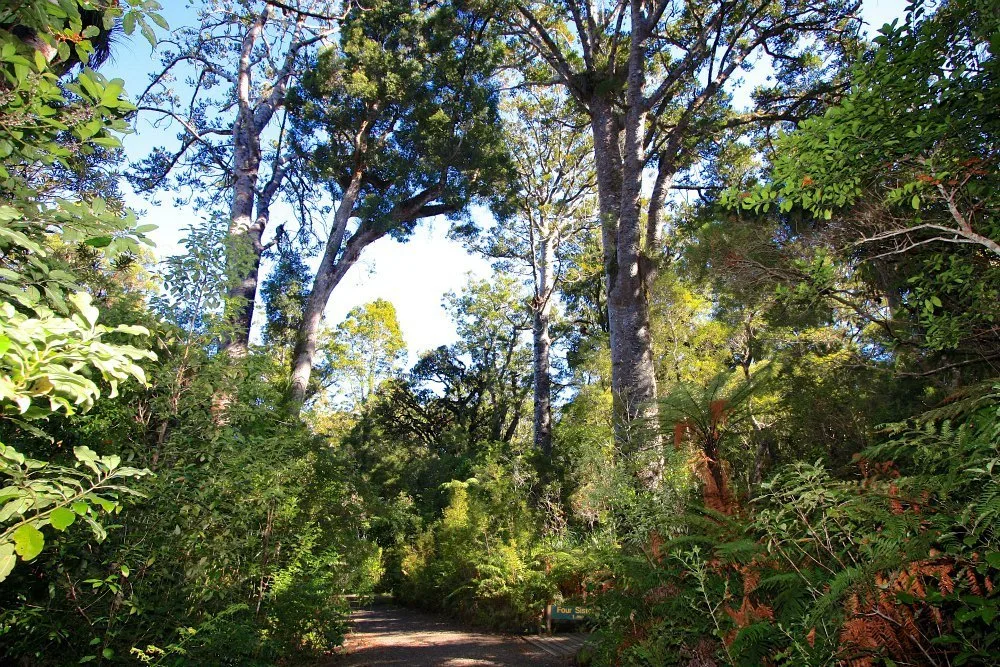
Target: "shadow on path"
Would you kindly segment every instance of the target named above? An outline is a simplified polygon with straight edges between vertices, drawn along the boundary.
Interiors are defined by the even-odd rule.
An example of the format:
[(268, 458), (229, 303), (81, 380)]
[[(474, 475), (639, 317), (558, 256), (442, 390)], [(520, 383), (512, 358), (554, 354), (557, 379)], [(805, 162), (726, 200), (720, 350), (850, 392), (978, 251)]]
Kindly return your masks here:
[(351, 617), (353, 629), (348, 636), (342, 653), (323, 663), (326, 667), (402, 665), (425, 666), (499, 666), (530, 665), (561, 666), (572, 665), (572, 660), (554, 658), (515, 636), (483, 633), (469, 630), (446, 618), (396, 606), (385, 605), (355, 611)]

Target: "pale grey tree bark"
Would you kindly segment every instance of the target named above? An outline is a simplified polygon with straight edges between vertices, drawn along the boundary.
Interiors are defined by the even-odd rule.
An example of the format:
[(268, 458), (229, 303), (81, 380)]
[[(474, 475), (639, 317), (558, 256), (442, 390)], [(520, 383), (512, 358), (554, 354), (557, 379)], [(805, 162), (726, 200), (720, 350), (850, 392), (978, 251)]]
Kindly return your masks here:
[(484, 240), (475, 235), (468, 241), (474, 250), (495, 260), (497, 268), (514, 274), (530, 269), (533, 365), (533, 439), (535, 447), (547, 460), (552, 458), (553, 437), (552, 322), (557, 292), (563, 276), (563, 261), (596, 226), (594, 171), (592, 161), (592, 145), (582, 118), (574, 118), (569, 98), (546, 91), (531, 89), (512, 94), (505, 104), (509, 119), (507, 140), (515, 164), (519, 191), (516, 196), (517, 213), (508, 219), (498, 221)]
[(272, 207), (285, 184), (289, 162), (285, 151), (285, 99), (290, 86), (299, 78), (303, 53), (334, 33), (337, 17), (331, 13), (336, 1), (298, 0), (284, 3), (280, 11), (270, 3), (258, 1), (235, 5), (217, 0), (206, 0), (200, 9), (198, 26), (177, 29), (165, 40), (161, 50), (163, 66), (140, 97), (138, 107), (141, 114), (157, 116), (177, 125), (182, 133), (180, 147), (163, 153), (139, 170), (139, 190), (158, 191), (169, 178), (192, 191), (197, 204), (215, 206), (216, 197), (202, 193), (231, 191), (228, 205), (229, 231), (227, 260), (230, 277), (228, 316), (230, 332), (222, 347), (235, 358), (246, 355), (252, 327), (259, 274)]
[(359, 169), (353, 175), (339, 202), (333, 223), (333, 232), (325, 248), (304, 312), (293, 354), (290, 399), (294, 404), (301, 404), (304, 400), (316, 352), (318, 334), (324, 310), (334, 289), (340, 282), (349, 268), (355, 264), (363, 248), (375, 240), (372, 234), (360, 229), (348, 241), (341, 257), (342, 247), (351, 215), (361, 187), (363, 173)]
[[(699, 148), (729, 130), (795, 119), (800, 106), (831, 92), (828, 83), (807, 82), (801, 90), (778, 90), (778, 101), (753, 111), (738, 112), (730, 107), (726, 86), (751, 54), (760, 53), (777, 68), (796, 67), (799, 45), (820, 42), (837, 58), (845, 57), (856, 36), (855, 0), (835, 0), (808, 6), (786, 0), (743, 0), (736, 2), (685, 0), (518, 0), (512, 27), (589, 115), (594, 144), (610, 330), (616, 437), (625, 456), (636, 461), (645, 450), (658, 450), (656, 391), (647, 290), (654, 275), (661, 211), (675, 176), (700, 161)], [(641, 462), (636, 471), (646, 484), (657, 483), (656, 460), (644, 470)], [(656, 170), (654, 189), (646, 202), (642, 195), (644, 173)]]
[(643, 163), (636, 154), (637, 132), (624, 132), (620, 118), (607, 102), (598, 99), (591, 106), (591, 125), (594, 136), (594, 150), (597, 177), (606, 291), (608, 296), (608, 312), (616, 433), (619, 445), (629, 456), (642, 446), (656, 447), (656, 437), (644, 438), (649, 430), (642, 427), (656, 418), (656, 381), (651, 337), (648, 295), (648, 251), (651, 241), (642, 237), (649, 230), (641, 225), (640, 202)]
[[(533, 296), (530, 305), (532, 313), (533, 374), (533, 424), (534, 444), (547, 460), (551, 460), (553, 443), (551, 333), (553, 305), (561, 276), (560, 251), (568, 248), (590, 230), (594, 219), (591, 204), (593, 185), (591, 168), (580, 161), (578, 138), (568, 134), (560, 139), (566, 143), (551, 151), (557, 156), (554, 164), (536, 164), (537, 172), (521, 174), (522, 183), (527, 180), (523, 202), (528, 241), (528, 259), (532, 265)], [(538, 146), (538, 153), (550, 152), (552, 147)], [(551, 167), (557, 175), (554, 179), (545, 178)], [(526, 157), (531, 160), (534, 156), (529, 152)]]
[(347, 231), (361, 188), (364, 171), (358, 168), (353, 174), (338, 206), (333, 223), (333, 231), (327, 244), (311, 289), (297, 337), (292, 363), (292, 373), (288, 396), (289, 404), (294, 408), (300, 407), (306, 399), (317, 349), (318, 337), (324, 311), (335, 288), (358, 260), (366, 247), (387, 234), (392, 227), (407, 222), (452, 212), (449, 206), (432, 203), (443, 193), (443, 186), (435, 186), (424, 190), (396, 205), (390, 214), (388, 224), (367, 220), (360, 221), (353, 233), (348, 236)]
[(555, 278), (554, 263), (554, 241), (551, 234), (546, 234), (541, 243), (537, 273), (536, 291), (532, 301), (533, 321), (532, 331), (533, 341), (533, 396), (534, 400), (533, 417), (534, 444), (547, 460), (552, 458), (552, 417), (551, 342), (550, 325)]
[[(289, 87), (299, 75), (298, 65), (302, 51), (333, 33), (333, 26), (329, 24), (307, 30), (307, 14), (293, 14), (294, 23), (289, 23), (285, 13), (277, 19), (272, 5), (265, 3), (244, 37), (240, 55), (236, 87), (237, 115), (233, 125), (233, 193), (230, 215), (229, 241), (231, 285), (229, 295), (233, 333), (224, 343), (224, 350), (232, 356), (240, 357), (246, 354), (251, 334), (260, 267), (264, 250), (263, 237), (270, 220), (271, 204), (284, 179), (287, 161), (280, 149), (284, 128), (283, 121), (278, 148), (273, 154), (269, 180), (263, 189), (257, 189), (262, 156), (262, 137), (282, 107)], [(254, 84), (253, 77), (262, 73), (255, 61), (266, 25), (277, 20), (279, 37), (274, 40), (274, 46), (286, 45), (286, 52), (270, 81)], [(264, 44), (264, 53), (271, 53), (273, 44)], [(310, 9), (316, 9), (317, 3), (308, 3)]]

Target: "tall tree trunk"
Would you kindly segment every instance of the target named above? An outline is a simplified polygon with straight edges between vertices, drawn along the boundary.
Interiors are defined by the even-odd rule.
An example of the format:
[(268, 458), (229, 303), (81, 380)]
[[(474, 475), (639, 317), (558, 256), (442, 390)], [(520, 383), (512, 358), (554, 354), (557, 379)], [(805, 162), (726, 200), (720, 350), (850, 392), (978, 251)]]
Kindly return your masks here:
[(644, 230), (640, 215), (642, 176), (645, 162), (643, 140), (646, 127), (646, 115), (643, 98), (645, 56), (644, 49), (645, 30), (638, 0), (632, 0), (632, 31), (635, 38), (631, 41), (627, 82), (627, 111), (625, 115), (622, 169), (622, 184), (617, 244), (617, 272), (613, 285), (609, 285), (609, 303), (612, 309), (611, 346), (613, 383), (620, 398), (622, 417), (630, 425), (629, 434), (638, 441), (627, 443), (630, 451), (652, 447), (659, 442), (649, 427), (656, 415), (656, 382), (652, 351), (648, 295), (645, 275)]
[(325, 253), (308, 300), (293, 355), (291, 385), (289, 391), (289, 402), (294, 406), (300, 406), (305, 400), (317, 347), (319, 328), (325, 308), (335, 287), (339, 284), (348, 271), (356, 262), (363, 248), (382, 235), (368, 228), (358, 231), (351, 239), (343, 256), (338, 260), (334, 260), (335, 252), (330, 252), (330, 245)]
[[(230, 323), (233, 328), (224, 348), (231, 358), (245, 357), (248, 349), (254, 314), (260, 267), (266, 246), (262, 242), (264, 233), (270, 221), (270, 206), (283, 176), (283, 170), (279, 163), (270, 180), (260, 193), (252, 193), (251, 200), (256, 199), (257, 214), (252, 225), (246, 228), (241, 227), (248, 218), (243, 212), (241, 203), (238, 227), (233, 223), (229, 230), (227, 259), (230, 269), (232, 282), (228, 294), (231, 301)], [(272, 241), (267, 245), (271, 245), (277, 241)]]
[[(230, 222), (226, 243), (226, 272), (229, 283), (225, 308), (225, 320), (229, 327), (222, 339), (221, 351), (231, 359), (244, 359), (248, 353), (261, 258), (263, 251), (262, 239), (266, 218), (255, 222), (252, 217), (256, 196), (257, 175), (260, 161), (254, 136), (245, 123), (238, 120), (235, 135), (234, 164), (236, 168)], [(235, 396), (236, 377), (230, 377), (222, 390), (214, 394), (212, 404), (213, 421), (220, 426), (228, 422), (227, 412)], [(228, 371), (238, 373), (238, 365)]]
[(334, 289), (359, 258), (362, 251), (373, 242), (384, 236), (394, 225), (440, 214), (451, 213), (454, 209), (446, 205), (428, 206), (429, 202), (440, 196), (444, 187), (444, 174), (440, 184), (430, 187), (395, 205), (388, 217), (389, 225), (381, 221), (372, 224), (363, 221), (345, 243), (346, 228), (361, 190), (364, 171), (358, 167), (354, 172), (337, 208), (331, 237), (327, 245), (308, 300), (293, 355), (291, 383), (288, 394), (289, 404), (297, 410), (305, 400), (316, 350), (319, 327), (325, 308)]
[(546, 233), (541, 240), (542, 245), (537, 268), (537, 284), (535, 298), (533, 304), (533, 340), (534, 444), (547, 460), (551, 460), (552, 454), (551, 366), (550, 357), (551, 346), (550, 327), (554, 273), (553, 259), (554, 243), (551, 233)]
[(227, 318), (233, 329), (223, 344), (223, 350), (232, 357), (244, 357), (248, 349), (261, 258), (263, 227), (258, 227), (253, 219), (257, 183), (261, 158), (259, 129), (256, 124), (251, 104), (251, 66), (253, 50), (270, 16), (270, 7), (265, 7), (243, 37), (236, 83), (238, 109), (233, 128), (233, 162), (234, 176), (227, 250), (227, 271), (230, 282)]
[(301, 406), (305, 399), (317, 346), (318, 333), (324, 310), (334, 289), (346, 273), (356, 262), (363, 248), (381, 235), (362, 223), (349, 240), (342, 256), (340, 252), (348, 223), (361, 187), (362, 173), (359, 169), (354, 174), (340, 201), (334, 218), (332, 235), (327, 244), (310, 293), (299, 329), (292, 361), (292, 373), (288, 399), (293, 406)]
[[(626, 115), (624, 151), (621, 125), (607, 101), (599, 99), (591, 103), (592, 128), (594, 143), (608, 308), (614, 403), (615, 436), (619, 446), (627, 456), (633, 456), (645, 449), (655, 449), (659, 442), (655, 433), (656, 403), (656, 381), (653, 361), (648, 298), (645, 285), (642, 235), (643, 231), (639, 212), (642, 176), (641, 141), (644, 116), (637, 110)], [(641, 470), (636, 471), (647, 485), (655, 485), (659, 475), (658, 470)]]
[(255, 221), (252, 215), (255, 201), (256, 169), (252, 159), (248, 159), (244, 169), (238, 170), (231, 209), (231, 220), (228, 237), (227, 258), (227, 268), (230, 284), (227, 296), (230, 300), (228, 318), (232, 331), (222, 347), (230, 357), (241, 358), (247, 354), (253, 318), (259, 272), (263, 250), (262, 238), (268, 219), (267, 214), (259, 215)]
[[(845, 45), (854, 41), (854, 7), (829, 7), (823, 3), (806, 7), (756, 3), (735, 8), (728, 3), (710, 3), (701, 8), (693, 25), (682, 13), (683, 6), (663, 0), (567, 0), (559, 4), (517, 0), (515, 22), (525, 41), (555, 73), (558, 80), (589, 112), (593, 131), (610, 329), (616, 440), (626, 456), (638, 460), (637, 450), (658, 448), (656, 382), (653, 368), (647, 286), (656, 269), (648, 257), (654, 252), (660, 211), (670, 180), (678, 170), (697, 163), (697, 155), (688, 153), (696, 143), (738, 125), (763, 125), (799, 115), (796, 110), (804, 100), (826, 95), (824, 82), (807, 91), (794, 91), (782, 109), (772, 113), (762, 108), (719, 123), (706, 114), (716, 103), (727, 109), (727, 82), (754, 53), (761, 49), (774, 63), (790, 59), (802, 43), (828, 43), (835, 59), (854, 49), (841, 50), (831, 38), (838, 34)], [(654, 214), (641, 226), (638, 202), (650, 149), (659, 153), (660, 171), (652, 197)], [(657, 70), (657, 84), (647, 92), (646, 64)], [(628, 48), (627, 63), (621, 63), (619, 48)], [(567, 38), (564, 31), (568, 25), (575, 38)]]

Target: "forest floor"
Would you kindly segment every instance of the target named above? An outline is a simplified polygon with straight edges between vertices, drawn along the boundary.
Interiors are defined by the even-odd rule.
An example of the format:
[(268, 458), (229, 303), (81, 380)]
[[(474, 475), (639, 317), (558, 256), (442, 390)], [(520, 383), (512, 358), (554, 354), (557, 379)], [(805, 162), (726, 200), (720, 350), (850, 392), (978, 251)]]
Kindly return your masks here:
[(508, 666), (525, 665), (564, 666), (574, 664), (571, 658), (555, 658), (516, 636), (471, 631), (450, 619), (393, 605), (376, 605), (355, 611), (351, 617), (352, 629), (341, 652), (324, 663), (324, 667), (357, 667), (395, 665), (463, 667), (468, 666)]

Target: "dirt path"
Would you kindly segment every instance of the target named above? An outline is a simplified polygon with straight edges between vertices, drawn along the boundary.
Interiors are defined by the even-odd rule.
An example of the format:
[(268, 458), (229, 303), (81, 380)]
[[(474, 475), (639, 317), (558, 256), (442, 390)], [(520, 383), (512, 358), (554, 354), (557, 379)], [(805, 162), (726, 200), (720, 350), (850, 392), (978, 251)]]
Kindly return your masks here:
[(396, 606), (382, 605), (357, 611), (352, 614), (353, 630), (348, 637), (342, 654), (325, 663), (327, 667), (400, 665), (425, 666), (505, 666), (528, 665), (565, 666), (573, 663), (547, 655), (516, 636), (481, 633), (468, 630), (448, 619)]

